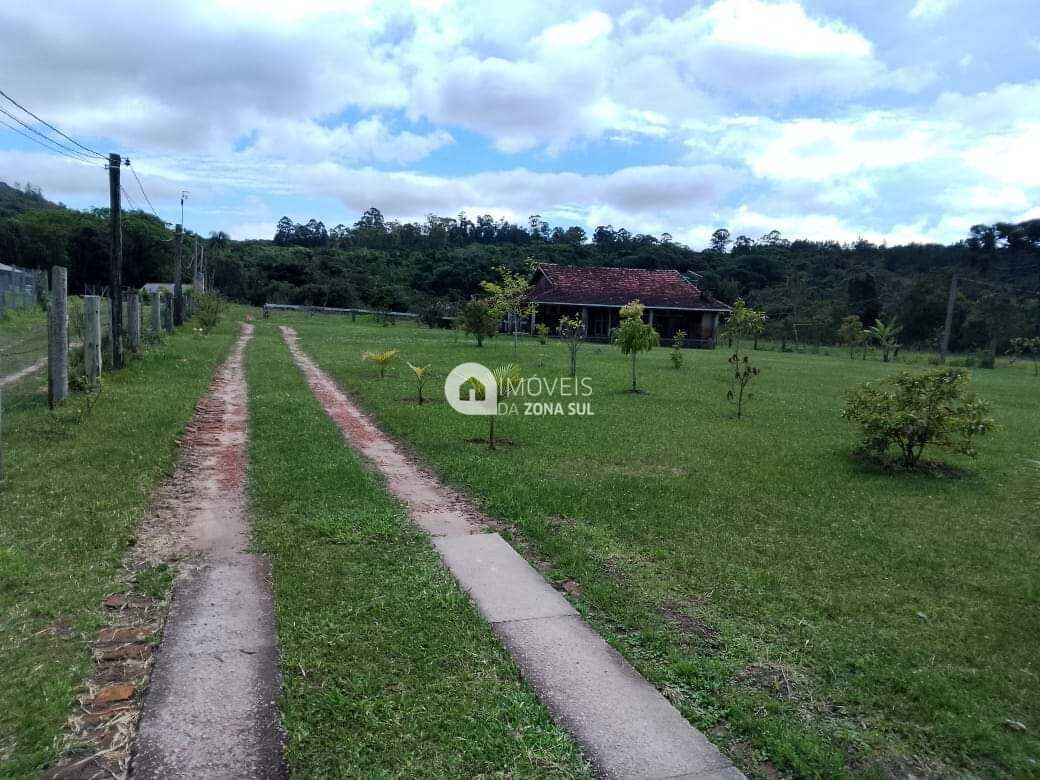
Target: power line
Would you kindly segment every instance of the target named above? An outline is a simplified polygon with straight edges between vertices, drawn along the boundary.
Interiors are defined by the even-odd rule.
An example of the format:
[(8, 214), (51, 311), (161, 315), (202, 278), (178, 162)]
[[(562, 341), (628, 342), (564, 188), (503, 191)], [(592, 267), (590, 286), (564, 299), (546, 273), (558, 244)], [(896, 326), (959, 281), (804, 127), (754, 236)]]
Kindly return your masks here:
[(120, 190), (125, 200), (130, 206), (132, 210), (138, 211), (140, 210), (125, 188), (120, 183)]
[(50, 151), (55, 151), (64, 156), (79, 162), (90, 162), (90, 158), (75, 150), (65, 146), (37, 131), (14, 116), (0, 106), (0, 112), (6, 115), (26, 129), (40, 137), (38, 139), (13, 126), (4, 120), (0, 119), (4, 126), (33, 142)]
[(146, 202), (150, 209), (157, 219), (161, 219), (145, 190), (141, 181), (134, 168), (130, 164), (127, 160), (127, 165), (130, 169)]
[(1, 95), (24, 112), (55, 132), (81, 149), (103, 159), (107, 159), (106, 156), (84, 145), (72, 138), (56, 127), (44, 120), (34, 113), (19, 103), (1, 89), (0, 94)]

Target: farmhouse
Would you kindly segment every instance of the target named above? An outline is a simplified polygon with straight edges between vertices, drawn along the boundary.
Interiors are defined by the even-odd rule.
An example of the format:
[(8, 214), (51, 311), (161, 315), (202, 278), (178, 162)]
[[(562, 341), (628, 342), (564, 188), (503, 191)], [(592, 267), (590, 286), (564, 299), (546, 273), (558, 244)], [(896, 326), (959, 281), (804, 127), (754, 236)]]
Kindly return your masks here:
[(612, 329), (620, 325), (619, 308), (629, 302), (638, 299), (647, 309), (648, 322), (665, 338), (671, 338), (679, 329), (687, 333), (687, 344), (694, 346), (715, 347), (720, 316), (730, 310), (728, 306), (712, 298), (677, 270), (566, 266), (553, 264), (538, 264), (532, 279), (532, 291), (528, 299), (537, 305), (536, 319), (554, 329), (562, 316), (580, 316), (586, 324), (587, 337), (591, 339), (607, 339)]

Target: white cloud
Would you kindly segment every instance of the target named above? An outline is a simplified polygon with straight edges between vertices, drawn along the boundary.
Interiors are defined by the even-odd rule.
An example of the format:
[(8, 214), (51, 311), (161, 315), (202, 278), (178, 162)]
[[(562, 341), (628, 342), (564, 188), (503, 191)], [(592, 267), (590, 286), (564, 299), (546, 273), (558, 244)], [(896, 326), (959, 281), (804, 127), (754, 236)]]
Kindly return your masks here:
[(764, 2), (760, 0), (721, 0), (708, 8), (703, 17), (708, 26), (710, 42), (727, 46), (744, 47), (796, 58), (835, 57), (864, 58), (872, 56), (873, 46), (863, 35), (838, 21), (811, 19), (797, 2)]
[(908, 14), (911, 19), (928, 19), (937, 17), (946, 13), (958, 0), (916, 0)]

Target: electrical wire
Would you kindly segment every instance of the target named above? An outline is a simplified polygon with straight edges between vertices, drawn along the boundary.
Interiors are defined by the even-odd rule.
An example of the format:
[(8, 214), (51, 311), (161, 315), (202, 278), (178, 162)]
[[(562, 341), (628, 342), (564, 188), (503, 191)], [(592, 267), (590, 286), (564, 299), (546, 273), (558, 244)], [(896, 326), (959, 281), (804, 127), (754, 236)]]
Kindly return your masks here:
[(137, 183), (141, 193), (154, 216), (162, 222), (162, 219), (157, 212), (144, 188), (142, 183), (134, 168), (130, 164), (128, 160), (127, 165), (130, 169)]
[(39, 122), (55, 132), (79, 148), (100, 158), (107, 160), (107, 156), (80, 143), (53, 125), (43, 119), (19, 103), (0, 88), (0, 95), (7, 99), (8, 101)]
[(49, 151), (56, 152), (70, 159), (94, 165), (90, 158), (60, 144), (47, 136), (40, 133), (19, 120), (1, 107), (0, 111), (44, 140), (36, 138), (26, 133), (17, 127), (0, 118), (0, 122), (8, 129), (15, 132)]

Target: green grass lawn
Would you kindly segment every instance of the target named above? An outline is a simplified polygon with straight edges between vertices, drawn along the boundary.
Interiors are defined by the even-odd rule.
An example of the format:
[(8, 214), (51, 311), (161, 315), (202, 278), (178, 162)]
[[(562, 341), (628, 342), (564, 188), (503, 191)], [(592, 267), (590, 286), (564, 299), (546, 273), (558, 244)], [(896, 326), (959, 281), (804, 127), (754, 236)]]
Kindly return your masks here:
[(445, 570), (423, 534), (408, 521), (404, 509), (385, 493), (377, 479), (347, 447), (339, 432), (310, 393), (273, 324), (260, 323), (247, 355), (251, 419), (250, 481), (260, 549), (272, 556), (278, 630), (284, 679), (283, 712), (289, 738), (288, 759), (295, 775), (302, 777), (493, 777), (584, 777), (588, 771), (573, 744), (520, 681), (516, 669)]
[[(728, 378), (725, 351), (686, 351), (684, 368), (672, 370), (664, 348), (638, 358), (642, 396), (626, 394), (628, 362), (607, 344), (582, 346), (578, 373), (592, 378), (594, 417), (501, 417), (498, 433), (514, 442), (495, 451), (465, 440), (486, 435), (487, 419), (459, 416), (443, 402), (442, 377), (459, 362), (519, 363), (525, 375), (560, 376), (566, 369), (566, 348), (525, 338), (515, 356), (510, 339), (499, 337), (480, 350), (461, 337), (402, 324), (386, 328), (331, 318), (290, 316), (306, 348), (393, 433), (512, 528), (526, 554), (547, 560), (553, 578), (578, 583), (577, 605), (588, 618), (699, 727), (750, 770), (767, 774), (775, 767), (807, 776), (973, 773), (1015, 775), (1040, 773), (1040, 665), (1036, 662), (1040, 626), (1040, 411), (1036, 405), (1040, 384), (1027, 367), (973, 372), (978, 393), (991, 401), (1000, 430), (981, 440), (978, 462), (948, 457), (952, 469), (924, 475), (886, 472), (851, 458), (857, 435), (839, 415), (848, 386), (888, 375), (901, 366), (842, 356), (757, 352), (752, 358), (762, 369), (744, 419), (737, 421), (725, 398)], [(402, 349), (402, 359), (435, 367), (435, 404), (412, 403), (411, 371), (401, 361), (382, 382), (360, 353), (389, 346)]]
[(4, 389), (4, 436), (7, 479), (0, 487), (0, 689), (0, 777), (35, 777), (58, 752), (60, 736), (78, 688), (92, 667), (88, 643), (102, 622), (101, 599), (119, 585), (119, 567), (153, 487), (172, 466), (177, 439), (240, 325), (229, 319), (207, 338), (196, 336), (188, 328), (145, 351), (121, 372), (103, 375), (103, 390), (88, 414), (83, 396), (72, 395), (66, 405), (52, 414), (47, 408), (44, 372)]
[(0, 377), (12, 374), (34, 363), (47, 355), (47, 316), (38, 307), (27, 309), (9, 309), (0, 321)]

